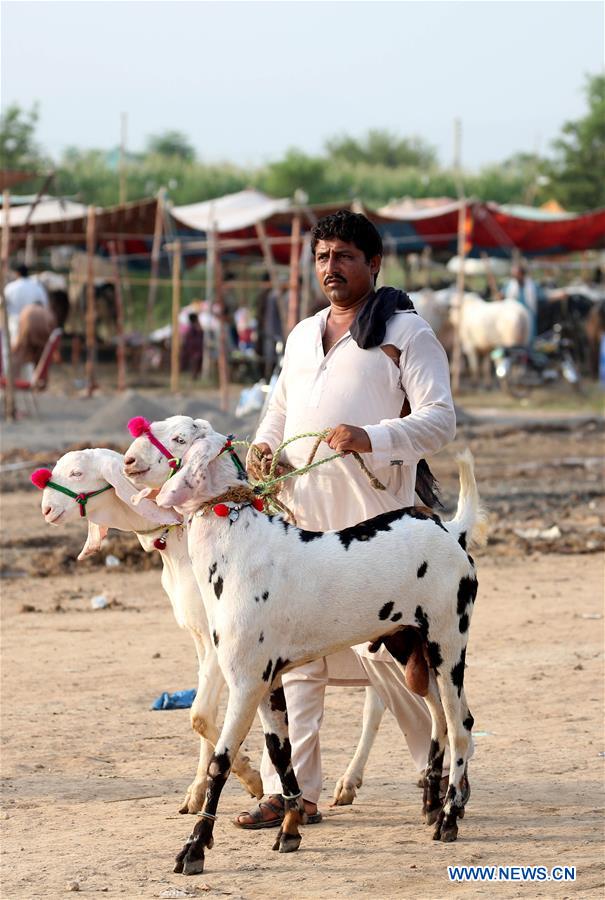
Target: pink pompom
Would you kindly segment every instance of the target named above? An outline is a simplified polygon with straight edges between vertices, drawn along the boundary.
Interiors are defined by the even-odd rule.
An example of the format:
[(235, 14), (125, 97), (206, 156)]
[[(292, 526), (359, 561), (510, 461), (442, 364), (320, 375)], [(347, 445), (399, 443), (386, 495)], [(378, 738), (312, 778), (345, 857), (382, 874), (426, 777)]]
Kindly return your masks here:
[(30, 477), (33, 485), (42, 490), (45, 488), (53, 473), (49, 469), (41, 468), (33, 472)]
[(148, 420), (141, 416), (138, 416), (131, 419), (128, 423), (127, 427), (131, 435), (136, 438), (148, 432), (151, 424)]

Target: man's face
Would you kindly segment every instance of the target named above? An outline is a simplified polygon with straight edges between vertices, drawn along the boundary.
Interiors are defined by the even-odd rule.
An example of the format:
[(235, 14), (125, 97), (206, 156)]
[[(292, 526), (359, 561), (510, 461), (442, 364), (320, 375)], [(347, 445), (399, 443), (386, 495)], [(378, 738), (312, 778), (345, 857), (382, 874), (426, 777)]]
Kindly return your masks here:
[(381, 255), (374, 256), (368, 263), (363, 252), (353, 244), (336, 239), (318, 241), (315, 251), (315, 266), (317, 278), (324, 294), (332, 305), (343, 308), (351, 307), (367, 296), (374, 286), (374, 277), (380, 269)]

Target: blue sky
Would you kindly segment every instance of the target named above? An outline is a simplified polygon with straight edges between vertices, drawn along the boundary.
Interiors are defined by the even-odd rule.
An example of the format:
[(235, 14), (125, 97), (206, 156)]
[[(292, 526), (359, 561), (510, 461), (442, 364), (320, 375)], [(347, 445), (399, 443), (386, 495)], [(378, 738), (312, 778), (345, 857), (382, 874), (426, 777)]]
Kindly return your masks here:
[(361, 135), (369, 128), (386, 128), (403, 136), (417, 134), (436, 146), (442, 163), (451, 162), (455, 116), (463, 122), (463, 161), (469, 169), (504, 158), (517, 151), (545, 151), (564, 121), (584, 113), (584, 75), (602, 71), (604, 12), (600, 2), (360, 2), (129, 2), (37, 2), (2, 0), (2, 104), (16, 102), (26, 107), (39, 100), (41, 113), (39, 139), (47, 151), (56, 156), (67, 145), (108, 148), (119, 142), (120, 112), (128, 113), (128, 143), (130, 150), (142, 150), (147, 135), (174, 128), (187, 133), (202, 160), (229, 160), (242, 165), (257, 165), (280, 156), (291, 145), (319, 153), (326, 138), (339, 132)]

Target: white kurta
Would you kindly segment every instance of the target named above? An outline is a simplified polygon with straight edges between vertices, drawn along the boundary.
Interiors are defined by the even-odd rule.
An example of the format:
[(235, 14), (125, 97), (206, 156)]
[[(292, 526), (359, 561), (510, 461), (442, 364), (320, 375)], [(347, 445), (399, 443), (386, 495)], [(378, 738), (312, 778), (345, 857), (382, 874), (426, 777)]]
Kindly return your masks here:
[[(300, 433), (322, 430), (342, 423), (364, 427), (371, 440), (372, 452), (363, 456), (364, 462), (388, 490), (377, 492), (352, 456), (332, 461), (303, 476), (285, 482), (283, 501), (295, 512), (298, 526), (313, 530), (340, 530), (386, 511), (413, 505), (416, 464), (419, 459), (444, 447), (455, 435), (455, 419), (446, 353), (427, 323), (414, 313), (398, 312), (389, 320), (383, 345), (391, 344), (400, 351), (399, 367), (378, 347), (368, 350), (360, 349), (348, 331), (324, 356), (322, 341), (328, 310), (324, 310), (298, 324), (288, 338), (283, 367), (269, 409), (257, 432), (255, 443), (266, 442), (274, 450), (282, 440)], [(282, 454), (289, 463), (298, 467), (306, 463), (315, 439), (307, 438), (291, 443)], [(315, 459), (333, 455), (327, 444), (321, 443)], [(400, 413), (406, 395), (413, 412), (402, 420)]]

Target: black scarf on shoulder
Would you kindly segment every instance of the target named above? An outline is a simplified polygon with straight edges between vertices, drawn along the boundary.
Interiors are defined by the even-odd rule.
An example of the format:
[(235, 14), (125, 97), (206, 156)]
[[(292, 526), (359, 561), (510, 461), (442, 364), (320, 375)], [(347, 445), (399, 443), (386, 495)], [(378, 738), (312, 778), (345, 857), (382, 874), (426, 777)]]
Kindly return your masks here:
[[(371, 349), (381, 345), (385, 337), (388, 320), (398, 311), (406, 311), (417, 315), (412, 301), (405, 292), (391, 287), (383, 287), (371, 293), (368, 299), (357, 315), (350, 329), (351, 336), (361, 349)], [(420, 499), (427, 507), (442, 506), (439, 496), (439, 486), (425, 459), (420, 459), (417, 464), (415, 490)]]

